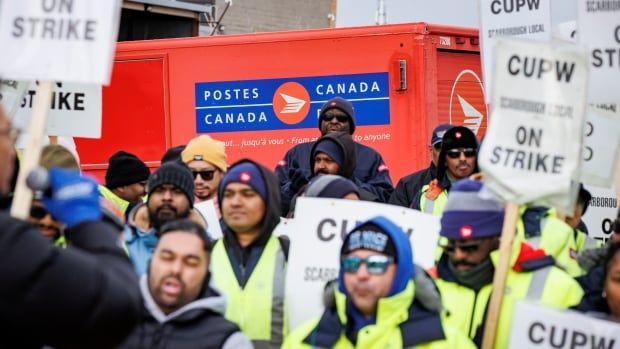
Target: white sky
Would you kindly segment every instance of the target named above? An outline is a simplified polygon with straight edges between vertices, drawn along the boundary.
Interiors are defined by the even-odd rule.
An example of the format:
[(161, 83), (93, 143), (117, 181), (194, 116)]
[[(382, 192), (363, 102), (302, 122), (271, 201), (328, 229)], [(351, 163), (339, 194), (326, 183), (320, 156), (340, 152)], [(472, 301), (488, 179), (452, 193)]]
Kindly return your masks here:
[[(386, 0), (387, 23), (418, 22), (418, 21), (474, 27), (478, 27), (478, 0)], [(378, 0), (338, 0), (337, 7), (337, 27), (343, 27), (361, 25), (370, 25), (376, 23), (376, 15)], [(552, 16), (552, 21), (554, 25), (565, 21), (576, 20), (576, 1), (558, 0), (551, 0)]]

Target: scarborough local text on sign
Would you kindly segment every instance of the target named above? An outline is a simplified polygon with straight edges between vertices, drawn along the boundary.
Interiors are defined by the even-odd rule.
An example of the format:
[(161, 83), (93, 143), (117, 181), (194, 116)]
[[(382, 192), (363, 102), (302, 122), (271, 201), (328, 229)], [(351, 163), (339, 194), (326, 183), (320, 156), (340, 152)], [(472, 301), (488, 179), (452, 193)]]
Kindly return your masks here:
[(500, 40), (497, 45), (496, 68), (495, 73), (492, 118), (479, 155), (479, 165), (488, 177), (486, 184), (494, 192), (501, 196), (504, 200), (521, 204), (537, 200), (566, 212), (572, 212), (573, 199), (569, 192), (571, 180), (578, 179), (579, 159), (582, 155), (581, 142), (583, 132), (587, 70), (585, 53), (572, 45), (556, 43), (546, 44), (533, 42)]
[(389, 104), (388, 73), (376, 73), (326, 76), (218, 82), (201, 82), (195, 84), (196, 118), (196, 132), (222, 132), (287, 129), (314, 128), (318, 127), (318, 117), (321, 106), (329, 99), (339, 96), (352, 102), (355, 110), (356, 125), (384, 125), (390, 122)]

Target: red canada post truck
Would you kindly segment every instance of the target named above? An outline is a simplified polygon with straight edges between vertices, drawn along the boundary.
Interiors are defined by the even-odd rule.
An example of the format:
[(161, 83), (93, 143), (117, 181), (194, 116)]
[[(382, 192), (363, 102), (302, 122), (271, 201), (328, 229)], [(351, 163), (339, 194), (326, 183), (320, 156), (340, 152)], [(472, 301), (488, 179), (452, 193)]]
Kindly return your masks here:
[(427, 147), (431, 130), (439, 123), (448, 122), (470, 126), (480, 138), (486, 130), (487, 114), (481, 79), (478, 30), (421, 23), (193, 38), (118, 43), (111, 84), (103, 89), (103, 122), (101, 139), (76, 139), (83, 169), (103, 179), (109, 156), (120, 149), (135, 153), (152, 167), (156, 167), (167, 148), (186, 143), (196, 135), (205, 133), (225, 142), (230, 163), (243, 157), (251, 157), (273, 169), (287, 150), (296, 144), (318, 138), (318, 111), (324, 102), (337, 95), (352, 101), (356, 115), (355, 140), (371, 146), (382, 154), (394, 182), (412, 170), (427, 166), (429, 159)]

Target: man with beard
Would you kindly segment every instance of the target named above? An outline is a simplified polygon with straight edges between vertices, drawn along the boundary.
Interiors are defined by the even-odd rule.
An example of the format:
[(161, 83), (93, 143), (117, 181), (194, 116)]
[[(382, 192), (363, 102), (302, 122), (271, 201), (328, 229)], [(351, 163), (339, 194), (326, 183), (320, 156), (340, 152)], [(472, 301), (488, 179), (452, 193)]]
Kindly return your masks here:
[(191, 349), (208, 348), (241, 349), (252, 348), (252, 344), (240, 331), (238, 326), (222, 317), (226, 307), (226, 298), (216, 290), (209, 286), (210, 275), (209, 268), (212, 243), (207, 237), (205, 230), (199, 225), (188, 219), (180, 219), (165, 224), (160, 231), (160, 237), (151, 260), (147, 274), (141, 277), (140, 286), (145, 308), (140, 323), (120, 348), (158, 348)]
[(442, 143), (437, 166), (437, 177), (431, 181), (421, 189), (412, 202), (412, 208), (437, 216), (440, 216), (443, 211), (452, 183), (478, 172), (477, 159), (478, 143), (474, 133), (469, 128), (462, 126), (456, 126), (446, 131), (442, 139)]
[[(449, 195), (441, 220), (440, 236), (448, 241), (443, 246), (443, 251), (436, 268), (436, 283), (441, 293), (442, 303), (447, 311), (442, 315), (447, 323), (467, 334), (479, 345), (483, 336), (485, 314), (492, 289), (495, 266), (499, 258), (499, 243), (504, 217), (504, 209), (500, 203), (494, 200), (481, 198), (479, 194), (483, 183), (467, 179), (455, 183)], [(584, 292), (577, 282), (563, 270), (555, 266), (555, 259), (526, 242), (517, 239), (513, 245), (511, 264), (506, 281), (506, 289), (498, 322), (498, 331), (493, 348), (507, 348), (516, 302), (522, 300), (538, 302), (542, 305), (558, 308), (566, 308), (578, 305)]]
[(137, 206), (129, 213), (124, 232), (125, 243), (130, 256), (139, 275), (144, 274), (149, 260), (157, 242), (157, 233), (164, 223), (179, 218), (189, 218), (193, 205), (193, 197), (194, 185), (191, 172), (185, 165), (172, 162), (164, 164), (151, 175), (147, 184), (148, 192), (148, 198), (146, 202)]
[[(357, 185), (362, 189), (371, 193), (382, 202), (387, 202), (393, 190), (393, 186), (389, 174), (388, 168), (379, 153), (370, 147), (357, 142), (353, 142), (357, 166), (353, 167), (353, 176)], [(313, 168), (309, 166), (312, 155), (311, 149), (316, 142), (309, 142), (296, 145), (287, 152), (276, 168), (276, 173), (279, 179), (282, 196), (282, 212), (288, 212), (290, 203), (292, 199), (302, 187), (306, 185), (312, 176)], [(343, 132), (353, 135), (356, 127), (355, 122), (355, 113), (352, 103), (340, 97), (334, 97), (326, 102), (321, 108), (319, 113), (318, 126), (322, 136), (335, 132)]]
[(191, 169), (194, 179), (194, 203), (199, 203), (208, 200), (214, 200), (214, 205), (217, 205), (217, 189), (222, 177), (227, 172), (227, 156), (225, 152), (225, 144), (206, 135), (202, 135), (191, 140), (184, 149), (181, 154), (182, 160)]
[(415, 274), (423, 271), (415, 269), (413, 262), (413, 251), (408, 237), (401, 228), (386, 218), (379, 216), (362, 223), (345, 236), (340, 252), (340, 268), (334, 304), (330, 304), (319, 318), (312, 319), (298, 327), (285, 341), (283, 348), (288, 349), (311, 348), (358, 348), (363, 349), (386, 348), (416, 348), (421, 349), (458, 348), (463, 349), (474, 348), (473, 344), (464, 334), (449, 326), (441, 319), (439, 311), (430, 309), (421, 300), (419, 284), (413, 282)]
[(280, 196), (277, 179), (274, 173), (253, 161), (245, 159), (232, 165), (221, 181), (218, 191), (222, 222), (223, 238), (217, 241), (214, 247), (212, 261), (213, 285), (227, 296), (228, 301), (225, 317), (239, 326), (245, 335), (249, 337), (256, 348), (280, 348), (286, 331), (284, 299), (284, 285), (289, 242), (272, 234), (280, 219)]

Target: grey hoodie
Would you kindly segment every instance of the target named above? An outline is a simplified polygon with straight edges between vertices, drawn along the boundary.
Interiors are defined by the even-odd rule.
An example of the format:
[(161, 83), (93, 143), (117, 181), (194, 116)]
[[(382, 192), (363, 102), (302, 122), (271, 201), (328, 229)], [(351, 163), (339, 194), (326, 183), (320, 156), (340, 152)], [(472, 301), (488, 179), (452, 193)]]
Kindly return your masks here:
[(248, 349), (254, 347), (246, 336), (241, 332), (237, 326), (223, 317), (226, 307), (226, 298), (211, 287), (207, 286), (199, 298), (169, 314), (164, 314), (155, 302), (149, 289), (147, 275), (143, 275), (140, 280), (140, 288), (144, 303), (144, 313), (140, 324), (128, 338), (122, 347), (127, 348), (197, 348)]

